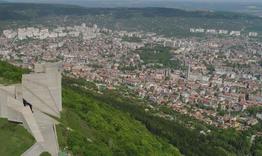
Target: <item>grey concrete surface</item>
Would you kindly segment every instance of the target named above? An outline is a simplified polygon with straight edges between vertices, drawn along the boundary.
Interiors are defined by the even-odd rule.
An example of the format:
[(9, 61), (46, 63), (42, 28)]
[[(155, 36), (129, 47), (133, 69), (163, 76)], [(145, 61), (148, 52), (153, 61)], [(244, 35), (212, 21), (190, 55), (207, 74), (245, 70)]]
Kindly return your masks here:
[[(10, 121), (20, 122), (36, 140), (36, 143), (22, 154), (22, 156), (37, 156), (46, 151), (50, 153), (53, 156), (58, 156), (59, 151), (59, 147), (56, 134), (56, 130), (55, 125), (59, 123), (49, 115), (60, 117), (60, 113), (62, 110), (62, 103), (61, 80), (61, 69), (59, 64), (55, 63), (49, 63), (47, 64), (39, 64), (35, 65), (35, 72), (30, 74), (23, 75), (22, 80), (22, 84), (20, 84), (9, 86), (0, 86), (0, 117), (6, 118)], [(24, 105), (24, 100), (31, 105)]]

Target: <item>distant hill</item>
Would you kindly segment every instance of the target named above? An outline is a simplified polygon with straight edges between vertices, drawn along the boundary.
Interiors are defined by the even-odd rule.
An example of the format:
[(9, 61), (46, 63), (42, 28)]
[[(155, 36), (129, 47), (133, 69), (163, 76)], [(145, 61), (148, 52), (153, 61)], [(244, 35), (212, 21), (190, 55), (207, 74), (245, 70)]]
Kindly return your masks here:
[[(14, 3), (0, 3), (0, 29), (10, 28), (11, 26), (20, 27), (29, 24), (41, 24), (50, 26), (79, 24), (83, 22), (95, 23), (100, 27), (104, 27), (116, 30), (138, 31), (155, 32), (161, 35), (181, 37), (185, 37), (195, 35), (188, 32), (191, 27), (209, 29), (217, 29), (238, 30), (262, 32), (262, 18), (255, 16), (237, 13), (225, 12), (195, 11), (187, 11), (178, 9), (164, 8), (87, 8), (73, 5), (47, 4)], [(18, 21), (16, 26), (13, 21)], [(67, 17), (65, 22), (63, 17)]]
[[(220, 1), (216, 0), (209, 1), (197, 0), (185, 0), (187, 1), (179, 0), (141, 0), (137, 1), (129, 0), (118, 0), (117, 2), (114, 0), (73, 0), (75, 1), (66, 0), (58, 1), (60, 0), (53, 1), (55, 2), (48, 0), (39, 0), (36, 2), (47, 3), (53, 3), (70, 4), (74, 4), (82, 6), (91, 7), (95, 8), (96, 7), (104, 8), (127, 7), (137, 8), (148, 7), (163, 7), (176, 8), (188, 10), (205, 10), (226, 11), (235, 12), (246, 13), (254, 15), (262, 16), (262, 5), (261, 0), (229, 0), (231, 1), (225, 0)], [(37, 1), (31, 0), (22, 0), (25, 2), (35, 2)], [(19, 2), (19, 0), (8, 0), (11, 2)]]
[(111, 15), (117, 18), (130, 18), (135, 16), (154, 17), (202, 17), (218, 19), (228, 19), (251, 18), (256, 18), (258, 17), (247, 15), (234, 13), (222, 12), (195, 11), (186, 11), (178, 9), (160, 8), (86, 8), (78, 6), (70, 5), (41, 4), (19, 3), (5, 3), (0, 5), (0, 20), (26, 20), (31, 19), (48, 16), (72, 15), (76, 15), (80, 16), (85, 15)]

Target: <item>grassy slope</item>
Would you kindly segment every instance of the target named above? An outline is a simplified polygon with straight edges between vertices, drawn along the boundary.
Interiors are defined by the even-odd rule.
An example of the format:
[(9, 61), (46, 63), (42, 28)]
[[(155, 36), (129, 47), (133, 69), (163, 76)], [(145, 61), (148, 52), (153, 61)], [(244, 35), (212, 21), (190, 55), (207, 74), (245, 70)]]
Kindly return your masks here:
[(6, 119), (0, 119), (0, 155), (3, 156), (18, 156), (20, 155), (32, 145), (33, 145), (34, 141), (33, 137), (21, 126), (17, 124), (8, 122)]
[(0, 61), (0, 84), (8, 85), (9, 84), (19, 83), (22, 77), (23, 72), (24, 73), (28, 73), (30, 71), (26, 69), (18, 68), (8, 63)]
[[(111, 107), (97, 99), (85, 95), (81, 93), (69, 86), (63, 86), (63, 111), (61, 120), (61, 124), (57, 128), (60, 147), (66, 151), (71, 151), (75, 155), (82, 156), (86, 155), (91, 156), (108, 155), (106, 156), (115, 155), (113, 156), (119, 155), (123, 156), (127, 155), (138, 156), (142, 155), (163, 156), (178, 156), (180, 154), (176, 148), (151, 134), (145, 127), (145, 126), (128, 115)], [(6, 156), (15, 156), (20, 154), (33, 144), (33, 138), (19, 125), (10, 123), (3, 119), (0, 119), (0, 154)], [(13, 66), (7, 63), (0, 61), (0, 72), (1, 82), (6, 84), (17, 83), (21, 78), (21, 74), (28, 71)]]

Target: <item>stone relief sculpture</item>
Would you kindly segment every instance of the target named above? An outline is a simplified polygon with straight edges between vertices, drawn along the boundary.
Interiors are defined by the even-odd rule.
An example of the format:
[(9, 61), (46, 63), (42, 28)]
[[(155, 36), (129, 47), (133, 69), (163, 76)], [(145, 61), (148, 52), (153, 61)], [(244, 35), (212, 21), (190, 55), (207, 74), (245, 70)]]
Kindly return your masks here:
[(36, 143), (21, 155), (23, 156), (37, 156), (44, 152), (49, 152), (53, 156), (58, 156), (59, 148), (57, 138), (55, 125), (59, 123), (54, 119), (60, 117), (60, 113), (62, 110), (62, 104), (61, 81), (61, 68), (59, 63), (48, 63), (44, 64), (36, 64), (33, 73), (23, 75), (21, 84), (0, 87), (0, 118), (6, 118), (10, 121), (19, 123), (23, 125), (32, 135), (35, 139)]

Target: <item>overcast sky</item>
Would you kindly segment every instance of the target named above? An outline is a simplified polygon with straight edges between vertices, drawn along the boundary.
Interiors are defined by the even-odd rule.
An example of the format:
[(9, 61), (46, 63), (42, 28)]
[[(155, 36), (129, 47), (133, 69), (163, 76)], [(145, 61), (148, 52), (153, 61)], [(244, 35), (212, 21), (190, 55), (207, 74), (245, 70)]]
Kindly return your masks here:
[[(231, 11), (233, 6), (233, 8), (238, 8), (242, 7), (242, 3), (250, 4), (251, 1), (252, 5), (254, 1), (256, 3), (262, 4), (262, 0), (6, 0), (4, 1), (15, 2), (26, 2), (37, 3), (35, 2), (42, 3), (46, 3), (67, 4), (71, 4), (89, 7), (167, 7), (171, 8), (192, 9), (201, 9), (216, 10)], [(197, 4), (193, 3), (191, 2), (197, 2)], [(198, 3), (198, 2), (202, 2), (203, 3)], [(232, 2), (234, 3), (236, 4), (232, 4)], [(245, 3), (248, 2), (250, 3)]]
[(79, 2), (84, 2), (93, 1), (97, 2), (102, 1), (125, 1), (130, 2), (134, 1), (139, 2), (156, 1), (160, 2), (163, 1), (174, 1), (172, 2), (178, 1), (183, 2), (183, 1), (200, 2), (252, 2), (250, 1), (255, 2), (261, 2), (262, 0), (8, 0), (6, 1), (15, 2), (49, 2), (56, 3), (56, 2), (58, 3), (69, 2), (73, 3), (74, 1)]
[[(189, 10), (203, 10), (222, 11), (239, 12), (244, 13), (242, 12), (258, 15), (262, 17), (262, 0), (6, 0), (4, 1), (14, 2), (45, 3), (66, 4), (77, 5), (85, 7), (104, 8), (127, 7), (154, 7), (175, 8)], [(260, 12), (256, 13), (254, 13), (252, 9), (250, 11), (250, 6), (258, 8), (260, 8)]]

